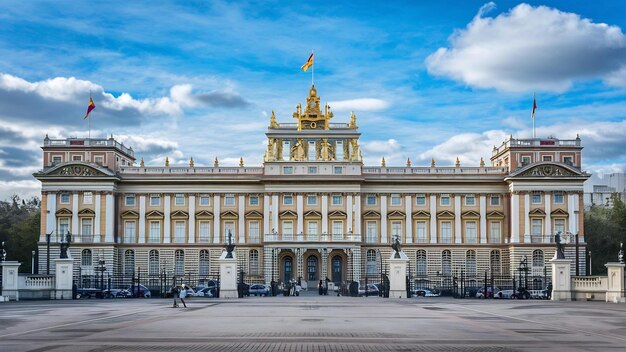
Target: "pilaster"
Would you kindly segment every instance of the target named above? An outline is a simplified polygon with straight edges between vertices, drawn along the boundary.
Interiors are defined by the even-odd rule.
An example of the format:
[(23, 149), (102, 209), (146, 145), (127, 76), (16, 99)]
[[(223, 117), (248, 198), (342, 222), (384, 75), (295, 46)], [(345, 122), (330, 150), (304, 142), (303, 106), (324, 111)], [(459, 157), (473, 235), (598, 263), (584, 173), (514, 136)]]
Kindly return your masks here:
[(189, 195), (188, 203), (189, 201), (188, 209), (189, 217), (188, 226), (189, 230), (188, 243), (192, 244), (195, 243), (195, 227), (196, 223), (195, 218), (195, 213), (196, 199), (195, 195)]
[(408, 193), (405, 197), (405, 226), (406, 232), (405, 230), (406, 236), (405, 243), (409, 244), (413, 243), (412, 217), (412, 209), (413, 199), (411, 195)]
[(387, 196), (385, 195), (381, 195), (380, 198), (381, 220), (381, 243), (388, 243), (388, 231), (387, 210)]
[(487, 217), (486, 204), (486, 195), (482, 194), (481, 194), (479, 198), (480, 223), (480, 243), (484, 243), (483, 244), (487, 243), (487, 222), (486, 215)]
[(213, 198), (214, 220), (213, 239), (213, 243), (215, 244), (220, 244), (221, 224), (220, 214), (221, 210), (221, 198), (219, 194), (215, 194)]
[(164, 198), (164, 218), (163, 235), (164, 233), (163, 239), (163, 243), (167, 244), (172, 242), (171, 241), (171, 197), (169, 194), (165, 194), (163, 198)]
[(461, 244), (462, 242), (462, 235), (461, 237), (462, 232), (461, 211), (461, 194), (455, 194), (454, 197), (454, 211), (455, 215), (454, 230), (454, 240), (456, 244)]
[(139, 198), (139, 218), (138, 223), (138, 243), (141, 243), (139, 244), (145, 243), (146, 239), (146, 221), (145, 217), (146, 209), (146, 196), (142, 194)]
[(429, 198), (430, 200), (430, 243), (432, 244), (436, 244), (437, 242), (437, 224), (436, 213), (437, 209), (436, 206), (437, 198), (435, 194), (430, 194)]

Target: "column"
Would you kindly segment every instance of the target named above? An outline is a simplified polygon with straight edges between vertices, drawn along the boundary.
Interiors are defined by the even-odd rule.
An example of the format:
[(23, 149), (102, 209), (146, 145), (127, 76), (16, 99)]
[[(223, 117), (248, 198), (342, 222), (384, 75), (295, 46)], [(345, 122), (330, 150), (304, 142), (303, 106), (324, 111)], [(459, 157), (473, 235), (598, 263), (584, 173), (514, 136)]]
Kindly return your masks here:
[[(263, 234), (269, 234), (270, 232), (270, 196), (264, 194), (263, 199)], [(264, 236), (261, 237), (264, 238)]]
[[(79, 200), (79, 196), (78, 193), (73, 193), (72, 196), (72, 209), (71, 228), (70, 232), (71, 232), (73, 239), (77, 236), (80, 236), (81, 232), (79, 228), (78, 209)], [(83, 239), (81, 238), (80, 237), (79, 241)], [(65, 233), (61, 235), (65, 236)]]
[(454, 200), (455, 208), (454, 210), (455, 216), (454, 235), (455, 243), (458, 244), (462, 243), (462, 235), (461, 237), (462, 232), (461, 211), (461, 198), (462, 198), (461, 194), (454, 194)]
[(321, 272), (320, 279), (324, 280), (324, 278), (328, 276), (327, 267), (328, 269), (328, 251), (325, 247), (324, 249), (320, 250), (321, 256), (322, 259), (320, 264), (321, 266)]
[(164, 200), (164, 216), (163, 235), (164, 233), (163, 239), (163, 243), (171, 243), (171, 217), (170, 219), (171, 213), (171, 196), (168, 194), (164, 194), (163, 198)]
[(221, 234), (220, 229), (221, 225), (220, 214), (220, 209), (221, 203), (219, 194), (215, 194), (213, 198), (214, 210), (214, 220), (213, 239), (213, 243), (216, 244), (220, 243)]
[(405, 227), (406, 237), (405, 242), (408, 244), (413, 243), (412, 220), (412, 199), (413, 199), (411, 195), (406, 195), (405, 198)]
[(299, 193), (296, 197), (296, 209), (297, 215), (296, 234), (296, 239), (303, 231), (303, 195)]
[(550, 243), (551, 235), (552, 237), (551, 228), (551, 198), (550, 194), (546, 191), (544, 198), (546, 216), (545, 217), (545, 230), (544, 243)]
[(524, 197), (524, 211), (525, 217), (524, 222), (525, 226), (524, 241), (526, 243), (531, 243), (531, 229), (529, 213), (530, 211), (530, 194), (527, 192), (525, 192)]
[[(54, 235), (57, 231), (56, 216), (56, 203), (57, 199), (55, 193), (48, 193), (46, 199), (46, 234), (52, 233), (51, 241), (54, 239)], [(46, 240), (44, 236), (44, 241)]]
[(238, 241), (240, 244), (245, 243), (245, 208), (245, 196), (243, 195), (239, 195), (238, 198)]
[(321, 209), (322, 211), (322, 228), (321, 230), (322, 234), (328, 234), (328, 197), (325, 193), (322, 197)]
[(273, 194), (275, 195), (272, 195), (272, 223), (271, 227), (273, 228), (276, 233), (280, 232), (280, 228), (278, 220), (279, 215), (278, 212), (278, 206), (279, 198), (277, 194)]
[(437, 220), (436, 215), (437, 217), (436, 210), (437, 210), (436, 206), (437, 198), (436, 194), (430, 194), (429, 199), (430, 197), (430, 243), (432, 244), (436, 244), (437, 242)]
[(511, 243), (520, 243), (519, 236), (519, 194), (514, 193), (512, 197), (511, 206), (511, 216), (512, 222), (510, 231), (511, 235)]
[(347, 219), (347, 223), (348, 231), (354, 233), (353, 214), (353, 204), (352, 195), (348, 194), (346, 197), (346, 205)]
[(145, 217), (146, 207), (146, 196), (142, 194), (139, 198), (139, 204), (138, 237), (138, 243), (145, 243), (146, 237), (146, 221)]
[(568, 194), (568, 201), (567, 205), (568, 211), (568, 228), (571, 233), (576, 234), (577, 232), (577, 220), (575, 211), (577, 210), (577, 202), (578, 204), (577, 193), (576, 195), (570, 194)]
[(360, 235), (362, 239), (363, 238), (361, 228), (361, 196), (356, 194), (354, 202), (355, 223), (354, 233)]
[(480, 208), (480, 243), (487, 243), (487, 222), (486, 215), (487, 217), (486, 208), (486, 195), (482, 194), (480, 196), (479, 210)]
[(381, 195), (380, 197), (381, 209), (381, 243), (388, 243), (388, 234), (387, 213), (387, 196), (385, 195)]
[(105, 243), (113, 243), (114, 241), (114, 194), (108, 193), (105, 197)]
[(94, 238), (94, 242), (100, 242), (102, 241), (101, 234), (100, 217), (101, 207), (101, 196), (99, 192), (96, 192), (94, 206), (95, 204), (95, 212), (93, 228)]
[(195, 195), (189, 195), (189, 200), (188, 198), (189, 206), (188, 208), (189, 216), (188, 226), (189, 230), (188, 243), (192, 244), (195, 243), (195, 213), (196, 199)]

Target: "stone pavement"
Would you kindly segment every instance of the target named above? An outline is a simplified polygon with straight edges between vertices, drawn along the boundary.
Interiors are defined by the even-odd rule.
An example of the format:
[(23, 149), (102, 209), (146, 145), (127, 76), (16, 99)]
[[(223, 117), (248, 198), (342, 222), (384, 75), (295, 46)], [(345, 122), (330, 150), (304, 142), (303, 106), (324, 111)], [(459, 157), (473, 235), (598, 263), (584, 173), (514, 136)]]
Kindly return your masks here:
[(447, 298), (419, 298), (392, 300), (375, 297), (359, 298), (328, 296), (278, 297), (255, 297), (226, 301), (204, 298), (190, 298), (187, 308), (171, 309), (171, 301), (158, 299), (136, 299), (16, 302), (0, 304), (0, 351), (272, 351), (626, 351), (626, 306), (596, 302), (569, 302), (455, 299)]

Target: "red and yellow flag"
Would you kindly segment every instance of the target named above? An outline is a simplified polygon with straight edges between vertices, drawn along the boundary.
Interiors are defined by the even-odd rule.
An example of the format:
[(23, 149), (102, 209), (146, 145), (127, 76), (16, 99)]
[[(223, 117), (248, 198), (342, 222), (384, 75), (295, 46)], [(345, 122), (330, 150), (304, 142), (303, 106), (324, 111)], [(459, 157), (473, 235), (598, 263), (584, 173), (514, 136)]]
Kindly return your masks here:
[(312, 53), (309, 57), (307, 61), (304, 65), (301, 66), (301, 69), (305, 72), (306, 72), (308, 68), (312, 66), (314, 63), (314, 54)]
[(90, 113), (96, 106), (91, 97), (90, 96), (88, 107), (87, 106), (87, 111), (84, 117), (84, 119), (87, 119)]
[(537, 106), (535, 97), (533, 97), (533, 106), (531, 116), (532, 119), (534, 119), (535, 113), (536, 109), (537, 111)]

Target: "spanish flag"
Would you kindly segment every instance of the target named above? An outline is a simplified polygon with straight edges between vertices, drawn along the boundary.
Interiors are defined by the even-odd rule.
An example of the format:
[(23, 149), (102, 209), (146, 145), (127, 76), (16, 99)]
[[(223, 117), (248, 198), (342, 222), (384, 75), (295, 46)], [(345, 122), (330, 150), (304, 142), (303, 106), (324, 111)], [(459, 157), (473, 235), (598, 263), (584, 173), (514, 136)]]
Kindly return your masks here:
[(308, 59), (306, 63), (300, 67), (304, 72), (306, 72), (308, 68), (312, 66), (314, 63), (314, 55), (312, 52)]
[(532, 119), (534, 120), (535, 113), (537, 109), (537, 106), (535, 96), (533, 98), (533, 106), (531, 116)]
[(87, 111), (84, 117), (84, 119), (87, 119), (90, 113), (96, 106), (91, 97), (90, 96), (89, 105), (88, 103)]

